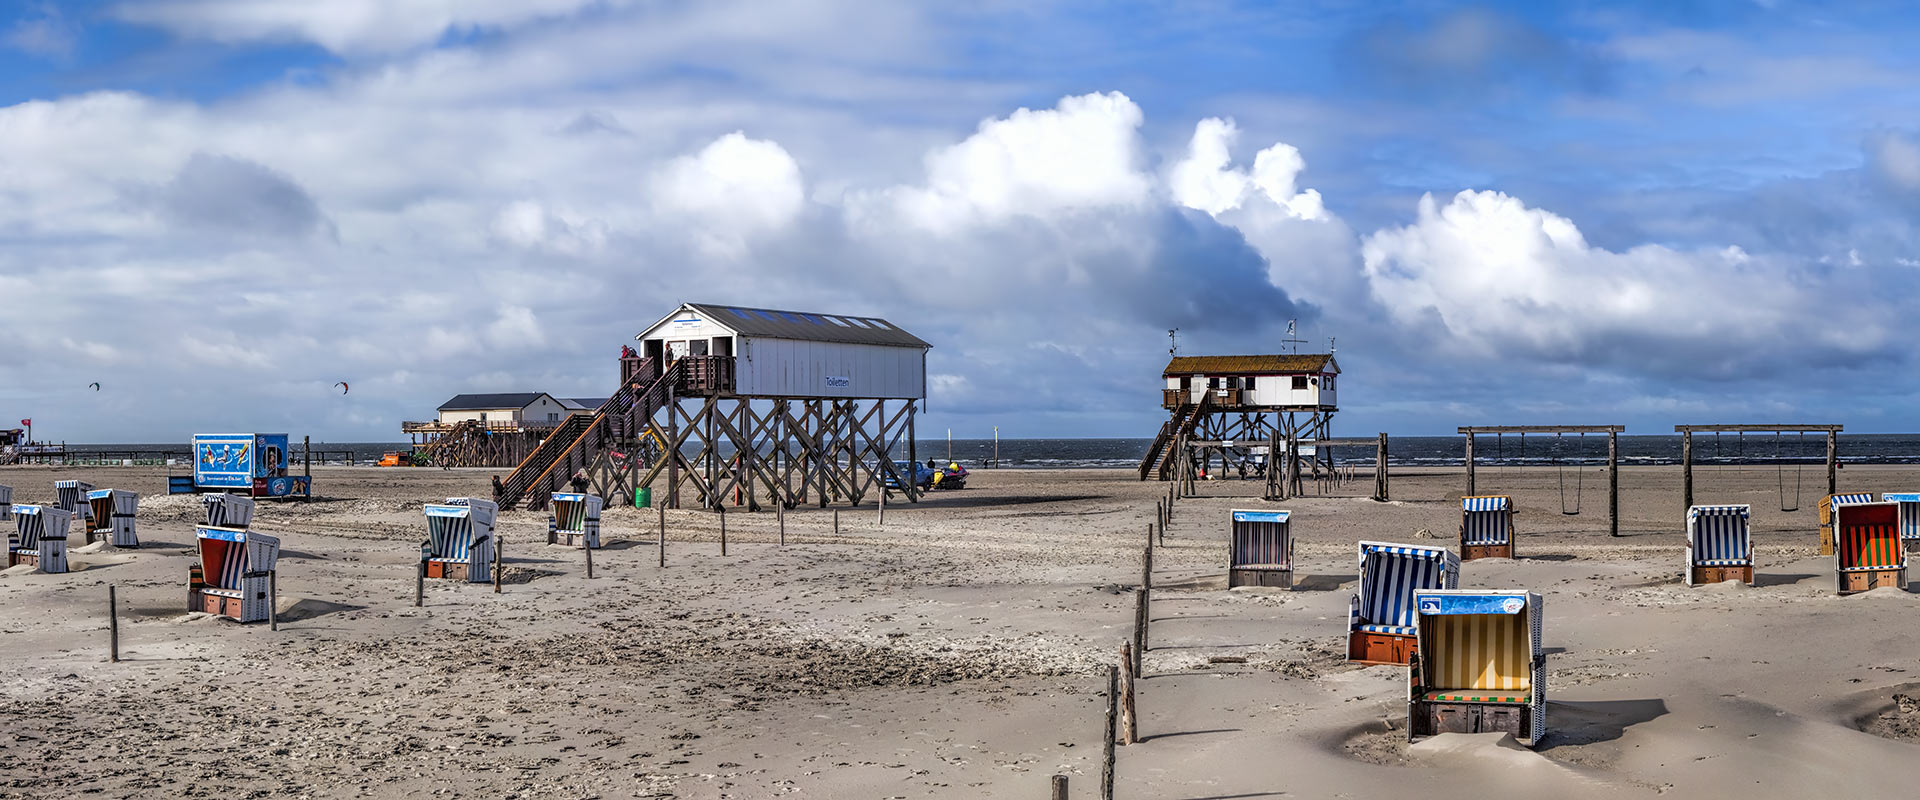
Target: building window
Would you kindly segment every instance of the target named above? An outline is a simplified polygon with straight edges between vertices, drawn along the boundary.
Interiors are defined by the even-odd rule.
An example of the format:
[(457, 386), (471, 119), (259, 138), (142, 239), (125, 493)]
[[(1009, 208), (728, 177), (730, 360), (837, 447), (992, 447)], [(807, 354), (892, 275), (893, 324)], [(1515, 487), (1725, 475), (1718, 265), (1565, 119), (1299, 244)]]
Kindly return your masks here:
[(1323, 375), (1322, 386), (1327, 391), (1335, 391), (1335, 376), (1332, 374)]
[(1294, 376), (1292, 379), (1292, 389), (1297, 390), (1306, 390), (1308, 387), (1308, 380), (1306, 376)]
[(1249, 391), (1253, 390), (1255, 387), (1255, 378), (1250, 376), (1242, 379), (1243, 381), (1243, 388)]
[(488, 416), (487, 412), (481, 412), (479, 416), (479, 420), (483, 422), (488, 421)]

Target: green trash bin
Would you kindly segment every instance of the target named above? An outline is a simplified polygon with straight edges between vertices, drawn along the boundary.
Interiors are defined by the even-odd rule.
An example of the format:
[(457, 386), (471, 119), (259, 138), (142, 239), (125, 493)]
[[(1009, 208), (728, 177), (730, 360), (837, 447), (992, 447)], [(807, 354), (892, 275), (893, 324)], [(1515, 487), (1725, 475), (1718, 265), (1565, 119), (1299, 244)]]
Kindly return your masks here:
[(651, 504), (651, 491), (650, 487), (639, 487), (634, 490), (634, 507), (639, 508), (649, 508)]

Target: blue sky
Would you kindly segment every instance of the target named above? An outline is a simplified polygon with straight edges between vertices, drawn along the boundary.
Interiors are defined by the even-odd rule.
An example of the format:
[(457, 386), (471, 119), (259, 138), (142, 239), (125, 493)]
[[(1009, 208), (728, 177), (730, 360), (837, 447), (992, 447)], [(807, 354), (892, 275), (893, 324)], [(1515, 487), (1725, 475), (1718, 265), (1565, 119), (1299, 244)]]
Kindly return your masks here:
[(1190, 352), (1274, 352), (1289, 319), (1340, 344), (1344, 432), (1441, 433), (1461, 424), (1622, 422), (1649, 434), (1678, 422), (1832, 420), (1864, 432), (1920, 429), (1909, 316), (1920, 259), (1920, 94), (1915, 15), (1901, 5), (1744, 2), (1617, 4), (1269, 3), (662, 3), (579, 0), (294, 4), (239, 0), (42, 3), (0, 5), (0, 293), (34, 322), (0, 330), (0, 414), (35, 418), (37, 432), (71, 440), (173, 440), (202, 429), (283, 429), (335, 440), (384, 440), (455, 392), (537, 389), (571, 397), (606, 393), (620, 343), (681, 299), (886, 316), (934, 343), (930, 428), (972, 436), (1148, 436), (1158, 425), (1156, 379), (1171, 326)]

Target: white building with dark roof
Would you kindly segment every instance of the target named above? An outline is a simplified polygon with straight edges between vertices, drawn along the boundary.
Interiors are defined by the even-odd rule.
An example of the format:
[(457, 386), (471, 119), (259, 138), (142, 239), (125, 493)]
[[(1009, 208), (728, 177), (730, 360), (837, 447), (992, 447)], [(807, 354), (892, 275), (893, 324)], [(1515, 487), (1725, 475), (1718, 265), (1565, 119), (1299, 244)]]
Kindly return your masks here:
[(881, 318), (688, 303), (646, 328), (634, 338), (642, 343), (640, 354), (662, 364), (662, 357), (715, 356), (733, 358), (732, 394), (739, 397), (804, 398), (925, 399), (927, 382), (926, 354), (931, 344)]

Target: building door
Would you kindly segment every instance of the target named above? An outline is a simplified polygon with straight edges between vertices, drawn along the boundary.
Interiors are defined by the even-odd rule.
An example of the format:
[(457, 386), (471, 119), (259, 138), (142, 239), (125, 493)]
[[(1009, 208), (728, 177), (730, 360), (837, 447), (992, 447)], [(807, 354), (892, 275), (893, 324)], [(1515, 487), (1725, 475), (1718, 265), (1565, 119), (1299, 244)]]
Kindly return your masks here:
[(730, 357), (734, 355), (733, 350), (734, 337), (726, 336), (712, 338), (712, 345), (713, 355), (718, 356)]
[(689, 342), (684, 340), (667, 342), (667, 345), (670, 359), (675, 360), (686, 357), (689, 353)]

